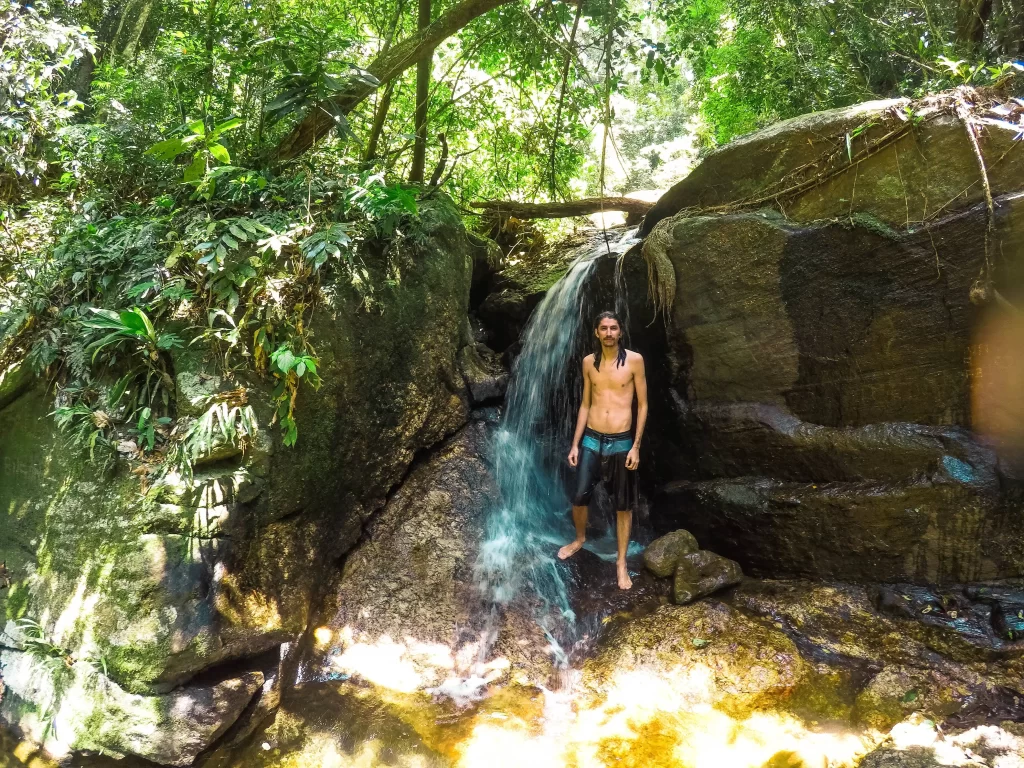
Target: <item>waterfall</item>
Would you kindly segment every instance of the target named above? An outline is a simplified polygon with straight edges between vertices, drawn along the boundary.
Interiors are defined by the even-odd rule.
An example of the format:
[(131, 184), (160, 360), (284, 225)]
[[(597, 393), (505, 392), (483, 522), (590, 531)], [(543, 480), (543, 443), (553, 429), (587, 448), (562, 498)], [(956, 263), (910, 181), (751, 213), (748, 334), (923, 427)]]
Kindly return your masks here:
[(574, 530), (567, 512), (570, 504), (562, 477), (568, 469), (566, 459), (575, 424), (581, 384), (579, 368), (584, 354), (590, 349), (590, 314), (583, 288), (601, 256), (624, 253), (635, 241), (635, 229), (611, 242), (604, 233), (580, 249), (566, 274), (548, 292), (534, 312), (524, 333), (522, 350), (514, 366), (504, 417), (493, 438), (491, 457), (501, 501), (488, 512), (483, 543), (476, 568), (477, 584), (493, 606), (502, 607), (524, 593), (540, 600), (538, 620), (552, 642), (557, 661), (564, 664), (566, 640), (570, 640), (575, 622), (563, 568), (556, 556), (557, 548), (571, 540)]

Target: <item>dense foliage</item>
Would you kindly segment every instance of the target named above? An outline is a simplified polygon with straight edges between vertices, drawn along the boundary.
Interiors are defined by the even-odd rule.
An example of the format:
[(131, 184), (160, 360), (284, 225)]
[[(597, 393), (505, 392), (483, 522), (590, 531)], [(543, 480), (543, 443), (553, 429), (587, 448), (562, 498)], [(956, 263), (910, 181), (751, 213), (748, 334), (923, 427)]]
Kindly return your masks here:
[[(173, 358), (192, 349), (216, 356), (226, 373), (245, 369), (273, 382), (276, 416), (288, 445), (297, 439), (296, 402), (301, 383), (319, 385), (318, 358), (307, 328), (311, 311), (334, 291), (376, 312), (399, 283), (395, 255), (417, 236), (417, 199), (446, 193), (462, 206), (479, 197), (543, 200), (662, 187), (684, 171), (695, 151), (780, 118), (879, 96), (912, 95), (952, 85), (1006, 82), (1020, 67), (1024, 10), (1019, 4), (929, 0), (583, 0), (577, 4), (539, 0), (437, 0), (431, 15), (445, 30), (417, 43), (417, 8), (403, 0), (250, 0), (55, 0), (53, 5), (7, 3), (0, 22), (0, 374), (21, 359), (57, 386), (57, 422), (97, 457), (125, 453), (174, 459), (184, 465), (218, 439), (245, 441), (256, 428), (252, 411), (238, 391), (211, 401), (205, 417), (179, 424), (174, 399)], [(428, 184), (405, 186), (414, 140), (415, 66), (425, 52), (433, 63), (426, 124)]]

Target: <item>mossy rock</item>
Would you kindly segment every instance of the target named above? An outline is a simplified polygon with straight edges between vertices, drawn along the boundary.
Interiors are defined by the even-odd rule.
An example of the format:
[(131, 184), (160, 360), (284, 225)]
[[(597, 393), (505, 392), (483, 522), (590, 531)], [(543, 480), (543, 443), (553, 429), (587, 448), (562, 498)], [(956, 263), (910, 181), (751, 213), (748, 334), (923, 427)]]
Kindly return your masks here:
[[(105, 475), (54, 433), (50, 395), (42, 385), (2, 384), (10, 402), (0, 402), (0, 561), (6, 559), (13, 583), (0, 593), (0, 606), (8, 618), (37, 620), (46, 640), (77, 658), (101, 659), (111, 682), (133, 696), (160, 697), (215, 664), (259, 655), (306, 629), (316, 597), (343, 554), (359, 539), (363, 523), (405, 474), (415, 455), (457, 431), (467, 420), (468, 396), (455, 359), (464, 341), (472, 267), (472, 247), (451, 201), (441, 198), (422, 205), (418, 234), (399, 256), (400, 280), (377, 290), (378, 311), (366, 312), (351, 285), (332, 285), (310, 328), (320, 358), (321, 390), (300, 393), (297, 414), (300, 436), (295, 448), (285, 448), (271, 419), (270, 383), (253, 375), (227, 380), (215, 362), (190, 353), (179, 357), (183, 418), (196, 418), (208, 393), (244, 385), (262, 428), (250, 450), (205, 457), (190, 484), (172, 475), (153, 488), (144, 489), (123, 459)], [(109, 728), (89, 748), (115, 748)], [(21, 695), (8, 680), (8, 695)]]
[(697, 551), (699, 546), (694, 536), (684, 529), (679, 529), (658, 538), (646, 547), (643, 554), (644, 565), (657, 577), (665, 578), (673, 575), (682, 556)]

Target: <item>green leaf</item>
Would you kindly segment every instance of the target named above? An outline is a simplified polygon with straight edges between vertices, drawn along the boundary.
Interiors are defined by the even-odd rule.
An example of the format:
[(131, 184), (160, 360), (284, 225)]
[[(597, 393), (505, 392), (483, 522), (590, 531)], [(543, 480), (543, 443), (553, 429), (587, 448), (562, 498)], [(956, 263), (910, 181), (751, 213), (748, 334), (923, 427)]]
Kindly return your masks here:
[(136, 309), (120, 312), (120, 321), (127, 331), (133, 334), (143, 336), (147, 334), (146, 324)]
[(216, 139), (224, 133), (234, 130), (243, 125), (244, 121), (240, 118), (231, 118), (215, 125), (214, 129), (210, 135), (210, 139)]
[(116, 382), (114, 386), (109, 391), (107, 397), (108, 407), (113, 408), (117, 406), (125, 392), (129, 383), (133, 377), (133, 373), (128, 373)]
[(287, 374), (294, 366), (296, 361), (296, 357), (288, 347), (282, 346), (277, 349), (272, 355), (272, 361), (275, 367), (282, 373)]
[(170, 161), (188, 148), (181, 138), (173, 138), (156, 143), (145, 152), (144, 155), (151, 155), (163, 161)]
[(203, 158), (201, 153), (197, 153), (189, 167), (185, 171), (183, 177), (183, 182), (192, 182), (202, 178), (206, 170), (205, 158)]
[(209, 144), (207, 148), (211, 155), (219, 162), (223, 164), (230, 164), (231, 160), (229, 152), (225, 146), (219, 143)]

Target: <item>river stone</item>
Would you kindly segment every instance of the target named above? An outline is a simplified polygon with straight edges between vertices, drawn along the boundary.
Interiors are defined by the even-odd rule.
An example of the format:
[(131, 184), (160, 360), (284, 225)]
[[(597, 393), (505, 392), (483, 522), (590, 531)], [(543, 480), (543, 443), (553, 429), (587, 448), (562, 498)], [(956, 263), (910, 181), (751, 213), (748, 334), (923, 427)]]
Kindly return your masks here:
[(1019, 723), (1004, 721), (998, 724), (986, 724), (967, 729), (938, 729), (935, 723), (915, 714), (899, 724), (892, 730), (892, 737), (864, 757), (857, 768), (946, 768), (953, 765), (968, 768), (983, 766), (1015, 768), (1024, 762), (1024, 729)]
[[(896, 617), (878, 608), (877, 588), (847, 584), (825, 584), (803, 581), (760, 581), (748, 579), (730, 593), (728, 599), (744, 612), (781, 626), (803, 648), (818, 658), (827, 658), (856, 669), (870, 677), (887, 668), (933, 669), (956, 681), (954, 689), (963, 705), (982, 701), (993, 710), (1020, 708), (1024, 702), (1023, 696), (1014, 704), (1012, 692), (1024, 677), (1024, 643), (1014, 648), (994, 648), (978, 641), (968, 629), (961, 631), (952, 626), (927, 623), (914, 619)], [(917, 689), (923, 700), (929, 700), (924, 689)]]
[(678, 605), (686, 604), (724, 588), (740, 583), (744, 575), (738, 563), (706, 550), (682, 554), (675, 570), (673, 588), (673, 599)]
[(662, 526), (673, 527), (684, 525), (724, 555), (736, 559), (749, 574), (766, 577), (834, 577), (849, 580), (949, 583), (994, 579), (1021, 572), (1024, 540), (1012, 534), (1020, 520), (1020, 510), (993, 494), (941, 478), (919, 478), (901, 482), (783, 482), (765, 477), (743, 477), (695, 482), (682, 481), (665, 486), (657, 504)]
[(644, 565), (655, 575), (664, 578), (670, 576), (676, 571), (676, 567), (683, 555), (695, 552), (700, 548), (694, 536), (682, 528), (660, 537), (647, 546), (643, 554)]

